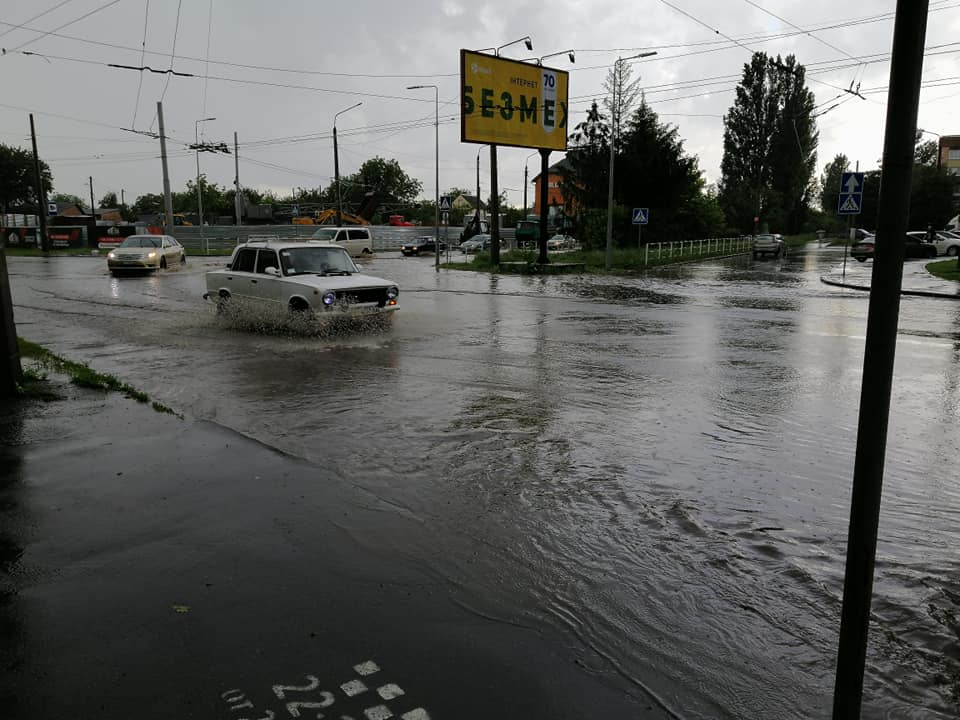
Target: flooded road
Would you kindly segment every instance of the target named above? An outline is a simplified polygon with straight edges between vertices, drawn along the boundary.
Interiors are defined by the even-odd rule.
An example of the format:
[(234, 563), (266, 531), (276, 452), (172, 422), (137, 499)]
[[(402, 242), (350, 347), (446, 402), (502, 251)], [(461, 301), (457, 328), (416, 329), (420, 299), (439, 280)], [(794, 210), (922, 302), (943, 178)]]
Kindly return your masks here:
[[(364, 547), (396, 550), (436, 577), (454, 600), (485, 618), (559, 630), (606, 661), (584, 672), (617, 677), (658, 699), (679, 717), (808, 718), (830, 715), (868, 295), (821, 284), (818, 278), (843, 260), (835, 250), (810, 248), (777, 262), (737, 258), (665, 269), (640, 278), (490, 276), (433, 269), (433, 259), (386, 254), (364, 264), (366, 271), (399, 283), (401, 309), (389, 330), (336, 337), (307, 337), (229, 328), (201, 299), (204, 272), (214, 261), (194, 257), (186, 268), (155, 276), (110, 278), (102, 258), (9, 259), (19, 335), (146, 391), (151, 397), (189, 416), (210, 420), (322, 466), (369, 498), (369, 505), (406, 521), (400, 537), (395, 523), (346, 527)], [(927, 718), (960, 716), (958, 530), (960, 496), (955, 465), (960, 442), (960, 303), (905, 296), (902, 303), (864, 705), (866, 717)]]

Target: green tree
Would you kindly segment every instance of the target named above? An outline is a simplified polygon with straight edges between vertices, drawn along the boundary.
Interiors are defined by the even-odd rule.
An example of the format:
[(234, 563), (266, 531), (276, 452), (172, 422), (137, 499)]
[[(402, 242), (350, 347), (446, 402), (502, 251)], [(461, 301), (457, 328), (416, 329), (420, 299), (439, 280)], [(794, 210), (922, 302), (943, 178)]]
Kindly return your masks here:
[[(35, 167), (32, 153), (21, 148), (0, 144), (0, 208), (5, 214), (13, 206), (22, 204), (38, 208), (39, 203), (36, 191)], [(40, 160), (40, 172), (44, 190), (48, 191), (52, 187), (53, 179), (49, 167), (44, 161)]]
[(753, 217), (759, 216), (762, 223), (789, 232), (796, 232), (803, 226), (814, 191), (813, 176), (819, 137), (813, 113), (815, 103), (813, 94), (806, 86), (804, 69), (792, 55), (783, 60), (779, 57), (772, 59), (764, 53), (755, 53), (750, 62), (744, 66), (743, 76), (736, 90), (736, 98), (724, 120), (724, 153), (721, 166), (720, 201), (730, 222), (743, 231), (753, 230)]
[(586, 119), (575, 127), (571, 135), (572, 146), (567, 154), (569, 174), (565, 179), (561, 188), (565, 196), (573, 199), (576, 206), (582, 209), (606, 207), (609, 169), (609, 148), (610, 128), (607, 116), (601, 113), (595, 100), (588, 109)]
[(115, 191), (110, 191), (105, 194), (99, 202), (99, 208), (115, 208), (119, 207), (119, 202), (117, 194)]
[(83, 208), (83, 200), (78, 196), (72, 194), (62, 193), (55, 193), (47, 197), (50, 202), (64, 203), (77, 205), (79, 207)]
[[(341, 189), (342, 199), (345, 207), (355, 207), (359, 205), (368, 191), (374, 191), (384, 203), (413, 203), (422, 191), (422, 183), (406, 174), (395, 159), (386, 160), (378, 156), (364, 162), (356, 173), (341, 178)], [(324, 195), (326, 202), (336, 202), (337, 196), (335, 185), (330, 185)]]
[(836, 213), (838, 207), (842, 176), (850, 167), (850, 162), (846, 155), (841, 153), (836, 155), (834, 159), (825, 165), (820, 184), (820, 206), (825, 213)]
[(138, 216), (143, 215), (162, 214), (164, 211), (164, 203), (162, 194), (150, 193), (138, 196), (130, 208), (134, 215)]

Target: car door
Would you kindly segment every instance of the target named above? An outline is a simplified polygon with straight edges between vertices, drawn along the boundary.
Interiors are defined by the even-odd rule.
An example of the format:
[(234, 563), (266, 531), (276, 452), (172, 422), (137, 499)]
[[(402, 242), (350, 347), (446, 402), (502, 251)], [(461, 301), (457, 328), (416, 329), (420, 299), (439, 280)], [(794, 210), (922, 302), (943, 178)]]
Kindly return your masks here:
[(266, 272), (269, 267), (279, 270), (280, 266), (276, 251), (270, 248), (259, 248), (257, 255), (255, 270), (250, 279), (251, 295), (261, 301), (274, 305), (280, 304), (281, 299), (281, 291), (280, 278)]
[(255, 276), (257, 249), (244, 247), (238, 250), (229, 270), (226, 274), (225, 282), (228, 290), (235, 297), (245, 299), (253, 299), (257, 284), (251, 281), (257, 279)]
[(363, 255), (364, 251), (368, 249), (373, 250), (370, 246), (369, 231), (365, 229), (348, 229), (348, 252), (351, 256), (356, 257)]

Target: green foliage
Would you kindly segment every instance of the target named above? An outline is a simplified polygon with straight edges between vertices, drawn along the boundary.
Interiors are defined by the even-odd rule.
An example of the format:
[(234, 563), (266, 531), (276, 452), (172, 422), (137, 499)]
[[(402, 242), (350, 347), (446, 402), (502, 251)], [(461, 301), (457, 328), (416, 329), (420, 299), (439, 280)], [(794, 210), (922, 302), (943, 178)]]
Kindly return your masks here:
[(110, 191), (103, 196), (99, 202), (99, 208), (115, 208), (119, 207), (119, 200), (116, 192)]
[[(32, 153), (21, 148), (0, 144), (0, 211), (7, 212), (11, 206), (26, 205), (37, 208), (39, 204), (36, 191), (35, 167)], [(44, 161), (40, 160), (40, 172), (45, 191), (52, 187), (53, 179), (49, 167)]]
[(836, 214), (841, 190), (842, 174), (850, 169), (850, 162), (846, 155), (841, 153), (836, 155), (833, 160), (825, 165), (820, 184), (820, 205), (824, 212)]
[[(406, 174), (395, 159), (386, 160), (378, 156), (364, 162), (357, 172), (341, 178), (341, 193), (344, 204), (356, 207), (362, 202), (367, 192), (375, 192), (383, 202), (398, 203), (413, 203), (422, 191), (422, 183)], [(336, 185), (330, 185), (325, 194), (326, 202), (335, 202), (337, 198)]]
[(55, 193), (47, 197), (49, 202), (73, 204), (81, 208), (84, 208), (83, 200), (78, 196), (72, 194), (62, 193)]
[(721, 167), (720, 202), (730, 223), (743, 232), (753, 231), (753, 216), (759, 216), (761, 225), (784, 232), (793, 232), (802, 227), (806, 219), (814, 191), (813, 177), (819, 136), (813, 114), (815, 103), (813, 94), (805, 85), (805, 71), (792, 55), (783, 60), (770, 58), (764, 53), (755, 53), (750, 62), (744, 66), (743, 76), (736, 90), (736, 98), (725, 119), (724, 152)]
[(926, 270), (936, 277), (947, 280), (952, 280), (960, 283), (960, 265), (958, 259), (952, 259), (943, 261), (931, 263), (926, 265)]

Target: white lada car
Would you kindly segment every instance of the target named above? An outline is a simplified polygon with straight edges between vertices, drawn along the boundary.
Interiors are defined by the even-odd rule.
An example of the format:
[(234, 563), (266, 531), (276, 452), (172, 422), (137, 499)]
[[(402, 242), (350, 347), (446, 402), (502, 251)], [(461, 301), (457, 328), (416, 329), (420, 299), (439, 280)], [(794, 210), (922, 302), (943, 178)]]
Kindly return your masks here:
[(270, 241), (250, 241), (236, 248), (227, 267), (207, 272), (204, 298), (215, 302), (220, 313), (233, 304), (239, 309), (247, 303), (298, 313), (312, 313), (317, 317), (361, 316), (388, 313), (397, 310), (398, 288), (395, 282), (361, 273), (345, 249), (335, 243), (311, 241)]

